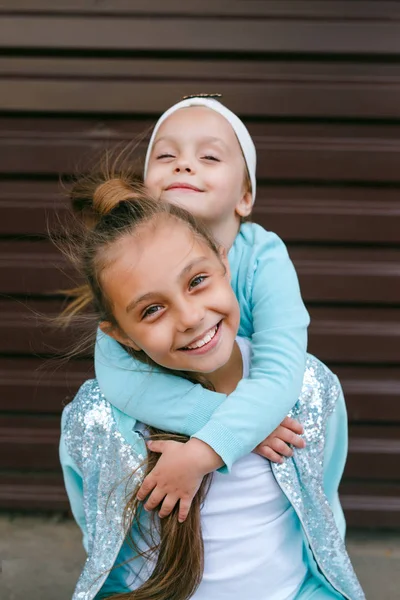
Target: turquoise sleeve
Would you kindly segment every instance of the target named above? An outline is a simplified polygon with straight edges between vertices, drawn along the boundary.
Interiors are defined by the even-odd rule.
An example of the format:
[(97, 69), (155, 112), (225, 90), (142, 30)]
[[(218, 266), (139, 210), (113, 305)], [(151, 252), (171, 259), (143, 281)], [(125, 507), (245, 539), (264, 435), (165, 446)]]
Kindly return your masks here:
[(309, 317), (302, 301), (296, 273), (285, 246), (278, 236), (264, 231), (265, 243), (257, 248), (257, 259), (254, 264), (253, 278), (249, 278), (248, 284), (251, 288), (251, 309), (254, 331), (252, 338), (252, 358), (249, 378), (243, 379), (225, 402), (215, 410), (210, 420), (195, 436), (212, 446), (220, 454), (221, 449), (215, 442), (218, 433), (224, 436), (224, 447), (225, 463), (228, 468), (240, 457), (247, 454), (279, 425), (296, 403), (301, 390), (306, 360), (307, 332)]
[(82, 532), (83, 538), (83, 546), (88, 554), (88, 534), (85, 516), (83, 506), (83, 481), (81, 473), (67, 450), (63, 434), (64, 428), (63, 426), (68, 405), (62, 414), (61, 437), (59, 449), (59, 453), (64, 479), (65, 486), (69, 500), (72, 513), (76, 521)]
[(98, 330), (95, 351), (95, 363), (96, 377), (102, 392), (109, 402), (122, 412), (138, 421), (165, 431), (191, 436), (205, 425), (216, 408), (226, 399), (226, 395), (208, 391), (199, 384), (193, 384), (187, 380), (146, 365), (136, 360), (127, 353), (120, 344)]

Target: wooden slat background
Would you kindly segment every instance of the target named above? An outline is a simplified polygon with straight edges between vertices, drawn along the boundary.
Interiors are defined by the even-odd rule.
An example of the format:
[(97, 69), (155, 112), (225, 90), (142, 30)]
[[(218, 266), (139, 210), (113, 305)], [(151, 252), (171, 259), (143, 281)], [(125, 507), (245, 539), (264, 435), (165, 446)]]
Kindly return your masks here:
[(58, 463), (59, 418), (61, 410), (92, 371), (91, 357), (84, 353), (67, 365), (59, 357), (77, 339), (77, 331), (61, 334), (53, 329), (47, 317), (57, 314), (63, 304), (56, 290), (70, 286), (69, 269), (45, 235), (68, 205), (59, 180), (82, 168), (90, 156), (106, 145), (137, 139), (139, 158), (145, 147), (145, 136), (160, 113), (186, 93), (222, 92), (225, 103), (244, 118), (257, 145), (259, 188), (253, 219), (284, 237), (299, 274), (303, 295), (311, 313), (310, 350), (327, 362), (340, 377), (347, 397), (350, 427), (349, 457), (342, 486), (342, 500), (350, 526), (400, 527), (400, 3), (392, 1), (324, 0), (293, 1), (227, 0), (202, 1), (86, 0), (0, 0), (0, 509), (68, 510)]

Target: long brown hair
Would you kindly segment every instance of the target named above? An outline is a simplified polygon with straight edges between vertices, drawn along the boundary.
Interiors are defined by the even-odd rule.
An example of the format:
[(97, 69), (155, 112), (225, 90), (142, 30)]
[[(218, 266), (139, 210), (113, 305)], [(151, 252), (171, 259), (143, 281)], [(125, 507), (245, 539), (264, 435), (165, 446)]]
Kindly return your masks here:
[[(173, 205), (152, 199), (134, 177), (116, 172), (108, 173), (104, 171), (95, 176), (86, 177), (76, 183), (73, 190), (73, 200), (76, 205), (85, 206), (86, 215), (90, 217), (82, 226), (80, 232), (68, 237), (67, 254), (78, 267), (86, 282), (79, 290), (74, 300), (64, 313), (64, 317), (71, 322), (90, 302), (95, 311), (97, 322), (105, 321), (118, 328), (118, 324), (113, 314), (111, 302), (104, 292), (100, 276), (108, 263), (109, 248), (124, 236), (136, 234), (139, 228), (155, 224), (161, 219), (171, 219), (181, 222), (197, 237), (205, 243), (219, 256), (218, 247), (206, 228), (184, 209)], [(148, 559), (153, 552), (157, 552), (157, 561), (151, 576), (144, 584), (134, 591), (112, 596), (115, 600), (186, 600), (192, 596), (203, 578), (204, 554), (200, 517), (200, 511), (210, 480), (210, 475), (204, 479), (194, 499), (186, 522), (178, 523), (176, 507), (170, 516), (157, 521), (155, 517), (151, 519), (150, 532), (143, 529), (140, 524), (141, 504), (134, 493), (125, 507), (124, 518), (127, 535), (131, 530), (134, 520), (140, 535), (146, 542), (150, 539), (152, 547), (148, 552), (142, 552), (132, 538), (131, 543), (136, 554)], [(143, 352), (124, 347), (126, 351), (141, 362), (170, 374), (175, 374), (213, 390), (211, 384), (191, 373), (163, 369), (157, 365)], [(176, 436), (150, 428), (150, 436), (154, 439), (175, 439), (179, 441), (188, 441), (184, 436)], [(146, 474), (152, 470), (160, 456), (149, 450), (146, 468)]]

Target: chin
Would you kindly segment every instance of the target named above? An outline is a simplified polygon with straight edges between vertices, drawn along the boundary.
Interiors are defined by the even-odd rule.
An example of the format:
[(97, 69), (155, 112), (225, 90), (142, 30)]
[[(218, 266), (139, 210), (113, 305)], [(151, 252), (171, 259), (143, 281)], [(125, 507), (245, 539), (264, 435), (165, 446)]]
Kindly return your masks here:
[(223, 367), (228, 363), (230, 356), (229, 356), (225, 358), (227, 359), (216, 360), (211, 360), (209, 365), (203, 365), (202, 368), (192, 369), (192, 370), (197, 372), (200, 373), (207, 374), (212, 373)]

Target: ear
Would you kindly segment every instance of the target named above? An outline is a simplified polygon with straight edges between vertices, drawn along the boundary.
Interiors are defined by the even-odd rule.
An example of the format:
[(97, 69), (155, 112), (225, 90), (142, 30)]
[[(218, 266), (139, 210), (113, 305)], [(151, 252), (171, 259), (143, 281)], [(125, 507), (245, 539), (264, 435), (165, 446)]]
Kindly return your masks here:
[(105, 334), (111, 337), (118, 342), (126, 346), (130, 347), (134, 350), (140, 351), (141, 349), (137, 344), (122, 332), (118, 326), (114, 325), (110, 322), (106, 321), (101, 321), (99, 325), (100, 330)]
[(228, 259), (227, 251), (225, 247), (220, 245), (219, 249), (219, 253), (221, 261), (225, 267), (227, 279), (228, 277), (229, 281), (231, 277), (230, 266)]
[(236, 214), (237, 214), (241, 217), (245, 217), (249, 215), (251, 213), (252, 207), (252, 196), (251, 192), (249, 190), (245, 191), (242, 197), (239, 201), (235, 208)]

